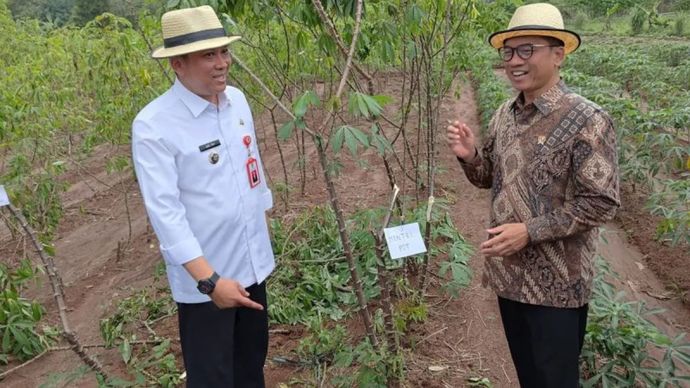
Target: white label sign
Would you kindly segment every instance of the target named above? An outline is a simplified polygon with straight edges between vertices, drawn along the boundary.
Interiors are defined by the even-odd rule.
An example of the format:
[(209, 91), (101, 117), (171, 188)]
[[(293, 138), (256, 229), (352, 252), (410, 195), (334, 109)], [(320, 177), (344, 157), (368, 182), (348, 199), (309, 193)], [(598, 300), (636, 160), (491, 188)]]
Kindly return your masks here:
[(412, 223), (384, 229), (384, 233), (390, 254), (392, 259), (398, 259), (417, 254), (426, 252), (426, 248), (420, 232), (420, 228), (418, 223)]
[(5, 190), (3, 185), (0, 185), (0, 207), (5, 206), (10, 204), (8, 196)]

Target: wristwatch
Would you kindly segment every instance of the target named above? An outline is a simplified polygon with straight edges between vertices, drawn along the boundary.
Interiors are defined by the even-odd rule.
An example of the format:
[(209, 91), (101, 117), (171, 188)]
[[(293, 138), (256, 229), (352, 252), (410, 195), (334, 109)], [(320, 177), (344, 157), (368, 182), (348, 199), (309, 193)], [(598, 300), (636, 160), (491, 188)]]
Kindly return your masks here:
[(201, 293), (206, 295), (210, 294), (214, 291), (216, 284), (220, 277), (219, 274), (214, 271), (210, 277), (206, 279), (202, 279), (198, 281), (197, 288)]

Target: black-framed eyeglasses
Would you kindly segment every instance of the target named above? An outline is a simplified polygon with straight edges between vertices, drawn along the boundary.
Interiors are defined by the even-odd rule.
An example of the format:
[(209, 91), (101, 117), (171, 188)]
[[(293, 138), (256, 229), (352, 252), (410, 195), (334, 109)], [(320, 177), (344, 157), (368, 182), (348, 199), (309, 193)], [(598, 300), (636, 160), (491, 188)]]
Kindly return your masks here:
[(498, 49), (499, 56), (506, 62), (510, 61), (513, 57), (514, 53), (517, 52), (518, 57), (524, 60), (529, 59), (533, 54), (535, 48), (548, 47), (561, 47), (557, 45), (544, 45), (528, 43), (517, 46), (515, 48), (508, 46), (504, 46)]

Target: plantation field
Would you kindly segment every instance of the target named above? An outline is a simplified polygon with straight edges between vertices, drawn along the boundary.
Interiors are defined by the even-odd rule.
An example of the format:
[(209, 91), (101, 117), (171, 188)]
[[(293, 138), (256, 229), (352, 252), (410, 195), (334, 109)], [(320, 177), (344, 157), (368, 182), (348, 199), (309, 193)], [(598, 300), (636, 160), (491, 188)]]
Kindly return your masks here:
[[(275, 204), (269, 215), (277, 269), (269, 280), (270, 347), (265, 371), (268, 387), (306, 386), (513, 387), (517, 384), (493, 292), (481, 285), (484, 258), (474, 250), (486, 239), (490, 194), (469, 184), (444, 141), (447, 120), (466, 120), (480, 139), (492, 111), (513, 93), (502, 74), (496, 53), (485, 46), (485, 35), (506, 24), (515, 1), (369, 2), (363, 15), (361, 1), (280, 1), (262, 2), (212, 2), (229, 30), (245, 37), (234, 46), (230, 82), (244, 90), (252, 106), (259, 145)], [(158, 16), (143, 16), (134, 23), (105, 13), (82, 27), (59, 28), (49, 23), (13, 20), (0, 0), (0, 33), (10, 39), (0, 53), (0, 179), (16, 208), (0, 209), (0, 385), (10, 387), (183, 386), (175, 304), (171, 301), (155, 234), (149, 225), (130, 164), (129, 124), (140, 107), (167, 88), (171, 78), (165, 64), (148, 59), (149, 47), (158, 43)], [(682, 336), (690, 330), (690, 82), (690, 42), (681, 37), (614, 37), (599, 34), (585, 37), (583, 48), (567, 59), (562, 76), (572, 88), (604, 107), (614, 118), (619, 137), (623, 205), (614, 221), (602, 227), (597, 276), (582, 360), (582, 381), (585, 386), (687, 386), (690, 376), (690, 342)], [(418, 221), (430, 253), (399, 261), (389, 259), (376, 239), (388, 215), (392, 225)], [(190, 3), (183, 0), (167, 2), (172, 9)], [(258, 4), (269, 4), (275, 12), (263, 12)], [(393, 183), (401, 193), (392, 201)]]
[[(63, 276), (75, 329), (85, 344), (101, 344), (98, 321), (111, 313), (117, 301), (151, 285), (153, 274), (160, 260), (155, 236), (147, 226), (146, 215), (136, 190), (128, 190), (128, 196), (132, 222), (133, 244), (118, 258), (118, 241), (126, 237), (128, 223), (119, 184), (130, 186), (137, 184), (129, 175), (103, 175), (104, 160), (115, 154), (127, 155), (128, 149), (102, 146), (76, 171), (67, 173), (63, 178), (72, 184), (62, 200), (66, 203), (65, 216), (59, 228), (56, 244), (58, 267)], [(517, 381), (504, 338), (493, 292), (481, 287), (480, 276), (476, 276), (459, 301), (444, 294), (437, 281), (432, 279), (428, 316), (424, 323), (414, 327), (406, 341), (414, 345), (408, 356), (408, 379), (410, 386), (462, 386), (471, 378), (486, 378), (497, 387), (511, 387)], [(606, 243), (601, 252), (621, 278), (614, 283), (634, 300), (645, 300), (650, 308), (664, 308), (666, 312), (652, 320), (670, 335), (688, 330), (690, 315), (688, 308), (647, 268), (647, 263), (663, 259), (662, 255), (645, 257), (634, 243), (627, 241), (624, 223), (607, 224)], [(447, 154), (441, 158), (442, 170), (440, 190), (450, 201), (450, 213), (460, 232), (476, 247), (483, 239), (483, 227), (488, 221), (488, 192), (475, 188), (462, 177), (454, 158)], [(92, 386), (94, 378), (83, 369), (78, 358), (67, 350), (48, 354), (2, 381), (8, 387), (36, 386), (47, 382), (49, 386)], [(273, 324), (268, 365), (266, 371), (269, 387), (291, 382), (310, 385), (309, 366), (297, 364), (295, 352), (300, 340), (310, 334), (301, 326)], [(387, 198), (385, 170), (373, 166), (374, 159), (370, 154), (372, 166), (362, 170), (349, 160), (337, 189), (343, 194), (347, 212), (374, 206)], [(271, 216), (275, 219), (293, 219), (303, 210), (325, 202), (326, 196), (318, 183), (321, 178), (313, 172), (309, 172), (312, 184), (307, 185), (305, 195), (292, 200), (287, 212), (277, 201)], [(443, 118), (464, 117), (475, 129), (480, 127), (472, 87), (464, 84), (459, 98), (446, 97), (442, 110)], [(118, 349), (91, 348), (104, 364), (126, 379), (127, 375)], [(283, 173), (275, 143), (261, 140), (268, 175), (273, 179)], [(159, 337), (177, 338), (175, 316), (173, 316), (156, 321), (151, 327)], [(269, 115), (263, 114), (257, 121), (257, 131), (269, 140), (273, 135)], [(400, 87), (399, 78), (388, 74), (376, 79), (386, 90)], [(16, 250), (18, 241), (4, 239), (2, 245), (3, 255)], [(355, 334), (364, 330), (356, 319), (350, 318), (347, 324)], [(472, 269), (479, 274), (482, 269), (481, 256), (471, 258)], [(296, 163), (296, 154), (285, 153), (288, 164)], [(179, 367), (179, 348), (173, 339), (172, 347)], [(146, 327), (138, 327), (139, 338), (147, 338)], [(49, 308), (49, 321), (57, 323), (54, 309)], [(39, 293), (39, 297), (51, 306), (48, 293)], [(621, 214), (621, 220), (630, 217), (634, 208)], [(293, 169), (289, 172), (295, 180), (299, 172)], [(164, 280), (155, 284), (164, 285)]]

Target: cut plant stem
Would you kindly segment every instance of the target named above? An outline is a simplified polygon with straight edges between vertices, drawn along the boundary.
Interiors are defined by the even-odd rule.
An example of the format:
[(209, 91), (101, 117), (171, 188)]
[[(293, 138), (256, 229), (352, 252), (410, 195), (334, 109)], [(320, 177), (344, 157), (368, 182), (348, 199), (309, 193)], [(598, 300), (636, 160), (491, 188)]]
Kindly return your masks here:
[(11, 204), (6, 205), (10, 212), (18, 221), (30, 239), (36, 250), (40, 258), (44, 268), (50, 280), (62, 325), (63, 329), (63, 335), (70, 345), (72, 349), (86, 365), (99, 374), (106, 380), (108, 380), (108, 376), (98, 360), (87, 354), (84, 348), (71, 328), (67, 316), (67, 308), (64, 299), (64, 294), (62, 286), (62, 282), (54, 264), (52, 257), (46, 254), (33, 229), (29, 224), (21, 212)]

